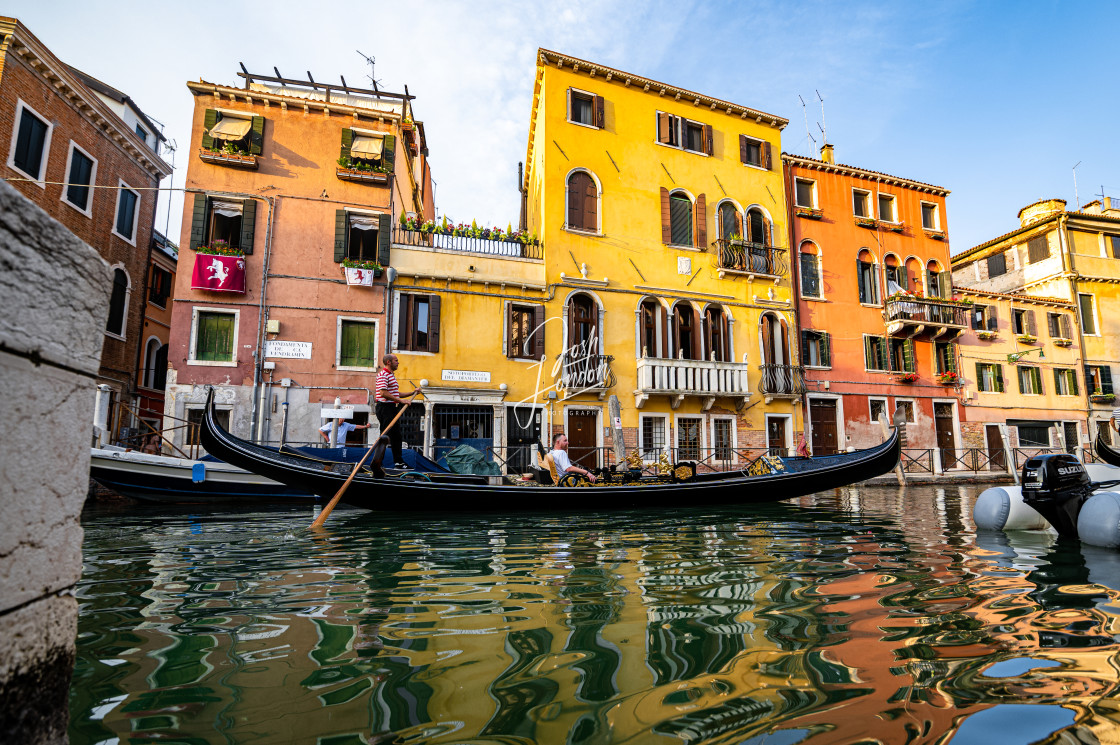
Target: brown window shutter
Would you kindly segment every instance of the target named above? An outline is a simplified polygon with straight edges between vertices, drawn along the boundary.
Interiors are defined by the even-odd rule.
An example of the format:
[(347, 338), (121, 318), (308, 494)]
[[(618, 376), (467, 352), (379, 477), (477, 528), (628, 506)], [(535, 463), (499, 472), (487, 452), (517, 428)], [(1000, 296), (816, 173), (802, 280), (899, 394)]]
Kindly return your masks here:
[(514, 305), (507, 300), (505, 305), (506, 351), (507, 358), (515, 358), (521, 356), (521, 351), (516, 341), (513, 331)]
[(668, 314), (663, 304), (657, 303), (660, 310), (661, 324), (661, 343), (660, 358), (669, 358), (670, 354), (669, 349), (670, 331)]
[(662, 242), (667, 245), (671, 243), (670, 203), (670, 194), (667, 188), (661, 187), (660, 191), (661, 201), (661, 214)]
[(582, 209), (583, 204), (581, 184), (581, 178), (584, 174), (581, 172), (576, 172), (571, 175), (568, 180), (567, 199), (567, 216), (566, 221), (569, 228), (582, 228), (583, 224)]
[(1033, 336), (1037, 336), (1037, 333), (1035, 319), (1035, 313), (1032, 309), (1025, 312), (1026, 320), (1027, 333)]
[(429, 298), (429, 318), (428, 341), (428, 352), (438, 352), (440, 339), (440, 306), (441, 298), (437, 295), (431, 295)]
[(706, 223), (706, 199), (704, 194), (699, 194), (695, 203), (695, 234), (696, 246), (701, 249), (705, 248), (707, 244)]
[(588, 297), (591, 311), (590, 314), (590, 320), (596, 344), (595, 348), (591, 350), (591, 354), (602, 354), (603, 342), (599, 329), (599, 310), (597, 302), (592, 298)]
[(1060, 317), (1060, 327), (1062, 334), (1062, 338), (1067, 339), (1072, 339), (1072, 326), (1070, 316), (1063, 313)]
[(746, 164), (748, 161), (747, 151), (747, 147), (748, 141), (746, 135), (739, 134), (740, 154), (740, 158), (742, 163)]
[(593, 108), (596, 126), (599, 128), (605, 128), (605, 102), (603, 96), (593, 96)]
[(665, 144), (671, 144), (671, 131), (672, 119), (671, 115), (663, 112), (658, 112), (658, 142)]
[(572, 89), (569, 87), (566, 91), (566, 118), (568, 121), (572, 121), (572, 108), (571, 104), (572, 98)]
[(988, 306), (986, 311), (987, 315), (987, 330), (992, 331), (998, 331), (998, 318), (996, 308), (995, 306)]
[(771, 143), (768, 141), (763, 141), (762, 145), (763, 155), (763, 167), (768, 170), (772, 168), (772, 156)]
[(735, 210), (735, 232), (741, 239), (744, 235), (743, 230), (743, 225), (742, 214), (737, 210)]
[(703, 125), (703, 133), (705, 152), (709, 156), (713, 155), (713, 129), (711, 125)]
[(533, 342), (530, 346), (535, 359), (540, 360), (545, 356), (545, 306), (535, 306), (533, 316)]
[(709, 314), (706, 310), (702, 315), (701, 324), (701, 334), (703, 341), (703, 348), (698, 350), (698, 359), (703, 360), (710, 360), (713, 352), (713, 344), (712, 327)]
[(690, 312), (692, 313), (693, 321), (691, 329), (692, 345), (692, 350), (693, 358), (697, 360), (703, 360), (702, 339), (703, 323), (697, 316), (696, 310), (690, 307)]
[(407, 351), (412, 350), (412, 332), (410, 319), (412, 314), (412, 296), (408, 294), (401, 294), (399, 302), (398, 337), (397, 349)]
[(598, 197), (596, 183), (589, 175), (585, 174), (585, 178), (583, 198), (583, 225), (586, 230), (598, 231), (597, 200)]

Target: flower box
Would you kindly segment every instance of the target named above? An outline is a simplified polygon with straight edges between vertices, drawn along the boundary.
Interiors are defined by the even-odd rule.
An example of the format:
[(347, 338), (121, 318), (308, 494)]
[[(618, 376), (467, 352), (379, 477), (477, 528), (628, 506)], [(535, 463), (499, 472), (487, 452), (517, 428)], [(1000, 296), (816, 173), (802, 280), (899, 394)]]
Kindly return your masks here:
[(348, 286), (363, 286), (372, 287), (374, 279), (382, 277), (383, 271), (382, 267), (374, 264), (366, 263), (361, 265), (347, 266), (343, 266), (346, 282)]
[(908, 373), (898, 376), (897, 381), (903, 383), (912, 383), (918, 380), (919, 376), (915, 373)]
[(884, 229), (894, 232), (899, 233), (903, 232), (904, 228), (905, 227), (903, 223), (895, 223), (885, 222), (881, 223)]
[(879, 223), (875, 218), (865, 217), (855, 217), (855, 224), (860, 227), (875, 229)]
[(1055, 346), (1062, 347), (1072, 347), (1072, 339), (1057, 338), (1052, 340), (1052, 342)]
[(258, 159), (256, 155), (226, 152), (224, 151), (208, 150), (200, 147), (199, 154), (200, 159), (207, 162), (220, 165), (252, 170), (257, 170), (258, 166)]
[(938, 375), (936, 380), (943, 385), (957, 385), (960, 381), (960, 376), (955, 372), (946, 372)]
[(208, 247), (202, 247), (197, 251), (192, 276), (192, 289), (245, 294), (245, 258), (240, 253), (220, 254)]
[(981, 340), (989, 341), (997, 338), (997, 333), (992, 331), (977, 331), (976, 334), (977, 338)]
[(944, 231), (937, 231), (926, 229), (924, 231), (926, 236), (930, 238), (935, 240), (944, 241), (946, 237)]
[(795, 207), (794, 211), (796, 216), (805, 218), (818, 220), (822, 218), (824, 212), (820, 209), (816, 209), (808, 207)]
[(1037, 337), (1029, 334), (1020, 334), (1015, 336), (1018, 342), (1029, 345), (1037, 343)]
[(1090, 395), (1090, 400), (1095, 403), (1101, 403), (1112, 404), (1115, 400), (1115, 394), (1107, 393), (1109, 394), (1101, 393), (1094, 393)]
[(367, 171), (356, 169), (341, 167), (336, 167), (336, 175), (339, 180), (349, 181), (363, 183), (388, 184), (390, 173), (377, 171)]

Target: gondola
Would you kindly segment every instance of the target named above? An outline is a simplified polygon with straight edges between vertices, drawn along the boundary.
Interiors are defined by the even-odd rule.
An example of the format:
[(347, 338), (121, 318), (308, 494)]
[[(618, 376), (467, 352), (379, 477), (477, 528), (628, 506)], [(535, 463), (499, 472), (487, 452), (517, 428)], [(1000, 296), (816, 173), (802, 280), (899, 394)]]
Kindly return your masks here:
[(1120, 467), (1120, 450), (1115, 449), (1098, 435), (1095, 442), (1095, 450), (1097, 455), (1103, 462), (1113, 466)]
[[(397, 512), (484, 512), (675, 507), (689, 505), (746, 504), (774, 502), (848, 485), (890, 472), (899, 462), (901, 446), (897, 428), (893, 428), (886, 442), (874, 448), (820, 457), (770, 458), (762, 461), (769, 472), (750, 476), (747, 471), (696, 474), (694, 465), (686, 478), (670, 475), (581, 488), (573, 487), (505, 484), (492, 477), (436, 473), (384, 474), (376, 464), (356, 475), (341, 501), (362, 509)], [(236, 438), (222, 428), (215, 419), (211, 390), (200, 429), (201, 444), (215, 457), (283, 484), (327, 498), (333, 497), (349, 476), (353, 466), (343, 463), (324, 463), (273, 450)]]

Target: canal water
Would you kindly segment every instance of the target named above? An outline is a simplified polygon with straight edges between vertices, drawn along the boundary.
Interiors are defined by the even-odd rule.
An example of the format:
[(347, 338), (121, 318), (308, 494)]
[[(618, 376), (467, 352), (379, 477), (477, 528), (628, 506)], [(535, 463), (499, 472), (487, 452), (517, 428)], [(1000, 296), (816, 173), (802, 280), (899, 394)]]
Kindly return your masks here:
[(1120, 608), (1120, 554), (1034, 534), (976, 534), (970, 511), (980, 487), (850, 488), (765, 507), (616, 512), (574, 516), (555, 513), (491, 516), (402, 517), (336, 510), (321, 533), (309, 532), (312, 507), (232, 511), (100, 503), (86, 510), (77, 658), (71, 697), (71, 743), (102, 743), (505, 743), (944, 743), (1115, 742), (1120, 734), (1118, 615)]

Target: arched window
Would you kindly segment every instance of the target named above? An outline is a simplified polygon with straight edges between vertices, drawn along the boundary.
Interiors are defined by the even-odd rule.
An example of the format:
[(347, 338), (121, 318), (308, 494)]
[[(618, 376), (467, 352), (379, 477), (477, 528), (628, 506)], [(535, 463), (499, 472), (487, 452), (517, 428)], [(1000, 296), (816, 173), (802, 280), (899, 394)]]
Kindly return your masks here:
[(568, 177), (567, 200), (567, 225), (569, 229), (583, 230), (593, 232), (599, 232), (598, 207), (598, 189), (595, 181), (587, 171), (575, 171)]
[(123, 337), (125, 333), (126, 313), (129, 290), (129, 278), (123, 269), (117, 268), (114, 272), (108, 319), (106, 329), (108, 333)]
[(165, 387), (168, 345), (162, 345), (159, 340), (153, 337), (149, 339), (145, 349), (144, 360), (144, 365), (141, 385), (147, 388), (162, 391)]
[(884, 262), (884, 272), (886, 284), (886, 293), (888, 297), (896, 293), (908, 290), (905, 273), (896, 256), (892, 254), (886, 256)]
[[(668, 357), (668, 337), (665, 331), (667, 314), (662, 305), (654, 299), (648, 298), (641, 302), (640, 317), (640, 355), (647, 357)], [(661, 329), (660, 335), (658, 329), (659, 325)]]
[(704, 320), (705, 341), (708, 359), (719, 362), (726, 362), (731, 361), (730, 356), (728, 320), (722, 308), (716, 305), (710, 305), (705, 309)]
[(816, 245), (810, 241), (805, 241), (800, 245), (799, 260), (801, 292), (803, 297), (822, 298), (823, 294), (822, 270), (819, 251)]
[(673, 322), (674, 328), (674, 337), (678, 359), (698, 360), (702, 359), (700, 331), (695, 312), (688, 302), (678, 302), (674, 308)]
[(760, 208), (752, 208), (747, 211), (747, 234), (746, 238), (749, 242), (767, 246), (771, 245), (771, 225)]
[(875, 257), (865, 248), (860, 253), (857, 262), (857, 279), (860, 304), (875, 305), (880, 304), (879, 281), (879, 266), (875, 261)]
[(951, 282), (947, 272), (942, 272), (940, 266), (936, 260), (930, 260), (927, 264), (927, 297), (951, 297)]
[(725, 240), (742, 239), (742, 221), (740, 213), (733, 203), (725, 201), (719, 205), (718, 212), (718, 222), (719, 238)]
[(760, 342), (762, 357), (762, 392), (768, 394), (789, 394), (795, 392), (795, 383), (790, 354), (788, 325), (786, 321), (771, 313), (764, 313), (760, 319)]
[(598, 337), (598, 307), (594, 299), (582, 293), (572, 296), (569, 302), (568, 327), (568, 343), (566, 352), (570, 352), (577, 355), (598, 355), (601, 341)]
[(672, 245), (693, 246), (693, 204), (689, 197), (683, 192), (673, 192), (669, 198), (670, 238)]

